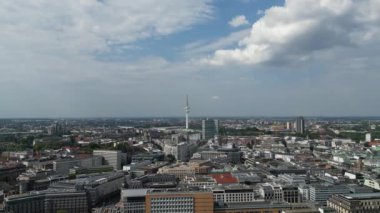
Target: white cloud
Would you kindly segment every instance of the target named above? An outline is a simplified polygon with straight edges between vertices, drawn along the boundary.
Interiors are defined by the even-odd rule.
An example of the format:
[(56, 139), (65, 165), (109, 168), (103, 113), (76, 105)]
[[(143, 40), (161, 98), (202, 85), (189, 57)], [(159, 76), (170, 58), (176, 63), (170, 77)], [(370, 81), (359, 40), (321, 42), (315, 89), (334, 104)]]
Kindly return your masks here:
[(245, 16), (244, 15), (240, 15), (233, 18), (233, 19), (229, 21), (229, 25), (233, 27), (237, 27), (245, 25), (248, 25), (249, 23), (249, 22)]
[(280, 64), (298, 61), (306, 61), (319, 56), (326, 50), (344, 47), (357, 48), (367, 43), (376, 41), (380, 34), (380, 14), (375, 11), (380, 11), (380, 2), (376, 0), (365, 0), (361, 1), (351, 0), (286, 0), (284, 7), (273, 7), (267, 10), (262, 18), (252, 25), (251, 35), (243, 39), (239, 43), (239, 47), (234, 49), (222, 49), (218, 50), (210, 57), (204, 60), (208, 64), (221, 65), (229, 63), (248, 64), (256, 64), (263, 63)]
[(57, 50), (62, 51), (76, 51), (82, 54), (106, 49), (109, 45), (122, 43), (130, 43), (137, 40), (157, 36), (165, 36), (188, 28), (192, 25), (211, 17), (212, 9), (209, 0), (180, 0), (176, 1), (168, 0), (161, 0), (158, 5), (156, 0), (127, 1), (123, 0), (102, 1), (98, 0), (71, 0), (59, 1), (43, 0), (26, 2), (22, 0), (5, 0), (0, 2), (0, 29), (2, 29), (2, 35), (0, 39), (0, 46), (4, 46), (9, 49), (31, 47), (38, 51), (53, 53)]
[[(96, 60), (93, 53), (115, 54), (114, 46), (124, 54), (134, 53), (140, 47), (136, 41), (149, 41), (187, 29), (212, 17), (212, 8), (207, 1), (195, 0), (162, 0), (158, 4), (156, 0), (129, 1), (113, 0), (105, 1), (85, 0), (35, 0), (31, 1), (13, 0), (2, 0), (0, 4), (0, 93), (0, 117), (93, 116), (164, 116), (183, 115), (182, 96), (187, 93), (192, 94), (193, 115), (292, 115), (302, 113), (313, 115), (368, 115), (377, 113), (380, 99), (377, 87), (380, 78), (379, 45), (379, 16), (380, 0), (355, 1), (356, 8), (352, 5), (354, 1), (325, 1), (309, 0), (287, 1), (286, 7), (275, 7), (266, 11), (262, 19), (252, 28), (234, 32), (213, 42), (207, 39), (187, 45), (185, 49), (180, 46), (169, 46), (185, 52), (185, 59), (202, 56), (226, 48), (225, 58), (212, 57), (207, 62), (250, 64), (254, 63), (282, 63), (313, 58), (312, 64), (292, 66), (237, 66), (233, 64), (226, 66), (205, 66), (198, 61), (168, 61), (159, 50), (153, 48), (152, 55), (138, 55), (132, 60)], [(236, 56), (231, 57), (231, 48), (237, 45)], [(253, 57), (247, 49), (257, 45)], [(367, 104), (370, 99), (374, 104)]]
[(212, 52), (221, 48), (227, 48), (232, 45), (236, 45), (240, 40), (244, 38), (250, 34), (250, 30), (249, 29), (245, 29), (235, 32), (234, 32), (225, 37), (223, 37), (211, 42), (201, 41), (192, 42), (192, 43), (185, 45), (184, 49), (186, 53), (187, 54), (194, 57), (195, 56), (199, 54)]
[[(158, 2), (154, 0), (141, 0), (137, 1), (123, 0), (35, 0), (31, 1), (15, 0), (2, 0), (0, 4), (0, 95), (9, 104), (0, 106), (0, 116), (32, 116), (45, 115), (54, 116), (75, 114), (79, 116), (93, 106), (92, 114), (97, 115), (99, 110), (112, 111), (114, 106), (103, 103), (102, 99), (109, 99), (109, 104), (123, 94), (135, 98), (137, 89), (147, 81), (155, 81), (163, 76), (178, 72), (181, 66), (174, 68), (163, 58), (146, 55), (132, 61), (103, 61), (96, 58), (99, 53), (113, 53), (111, 48), (115, 46), (122, 50), (136, 48), (135, 42), (143, 39), (158, 38), (189, 29), (195, 25), (209, 20), (213, 14), (213, 7), (210, 0), (162, 0)], [(30, 103), (27, 108), (22, 103), (26, 101)], [(182, 70), (186, 73), (186, 67)]]

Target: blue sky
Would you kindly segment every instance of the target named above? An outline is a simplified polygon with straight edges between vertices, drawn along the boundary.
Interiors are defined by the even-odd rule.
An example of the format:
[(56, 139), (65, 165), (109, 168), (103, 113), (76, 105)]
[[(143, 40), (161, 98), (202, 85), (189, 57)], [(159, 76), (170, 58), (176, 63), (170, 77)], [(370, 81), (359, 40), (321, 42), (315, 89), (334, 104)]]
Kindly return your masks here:
[(179, 0), (161, 0), (159, 5), (155, 0), (126, 1), (122, 0), (75, 0), (59, 1), (43, 0), (39, 1), (5, 0), (0, 2), (0, 96), (2, 100), (0, 106), (0, 117), (92, 117), (115, 116), (131, 117), (148, 116), (182, 116), (185, 95), (189, 93), (193, 116), (361, 116), (378, 115), (380, 100), (377, 85), (380, 78), (378, 57), (380, 53), (379, 39), (380, 35), (380, 3), (376, 0)]
[[(228, 23), (230, 20), (239, 15), (244, 15), (251, 24), (255, 22), (263, 15), (259, 13), (274, 6), (280, 6), (284, 4), (284, 0), (219, 0), (212, 3), (213, 16), (206, 20), (186, 30), (182, 31), (166, 36), (161, 36), (154, 38), (143, 39), (134, 43), (133, 45), (128, 44), (121, 44), (111, 45), (112, 51), (95, 53), (96, 59), (103, 60), (122, 60), (126, 61), (146, 56), (152, 56), (163, 57), (168, 60), (175, 61), (184, 60), (183, 55), (177, 53), (182, 51), (186, 45), (199, 42), (211, 43), (218, 39), (225, 37), (232, 33), (242, 30), (246, 30), (250, 28), (250, 23), (243, 26), (231, 27)], [(232, 44), (231, 46), (236, 46), (236, 44)]]

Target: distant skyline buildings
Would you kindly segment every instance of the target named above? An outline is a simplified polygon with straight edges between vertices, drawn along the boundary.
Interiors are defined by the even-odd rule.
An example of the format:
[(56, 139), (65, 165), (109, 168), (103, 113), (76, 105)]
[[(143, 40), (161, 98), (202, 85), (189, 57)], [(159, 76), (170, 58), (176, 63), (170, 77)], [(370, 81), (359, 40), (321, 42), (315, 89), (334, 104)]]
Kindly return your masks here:
[(202, 139), (205, 140), (213, 139), (218, 133), (219, 124), (219, 120), (206, 118), (207, 119), (202, 120)]
[(303, 116), (300, 116), (296, 118), (295, 127), (296, 132), (300, 134), (304, 134), (305, 132), (305, 120)]

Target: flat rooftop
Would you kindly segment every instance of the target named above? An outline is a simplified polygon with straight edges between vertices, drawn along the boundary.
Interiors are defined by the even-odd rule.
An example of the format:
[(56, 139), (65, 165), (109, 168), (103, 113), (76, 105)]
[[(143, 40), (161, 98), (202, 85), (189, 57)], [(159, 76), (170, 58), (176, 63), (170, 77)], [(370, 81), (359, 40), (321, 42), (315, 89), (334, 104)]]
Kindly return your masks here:
[(230, 203), (226, 204), (226, 202), (223, 206), (219, 206), (217, 203), (214, 207), (214, 209), (218, 210), (225, 209), (260, 209), (279, 208), (290, 208), (291, 206), (290, 204), (284, 203), (279, 203), (267, 202), (257, 201), (259, 202), (241, 203)]
[(125, 189), (123, 190), (122, 191), (122, 197), (142, 197), (146, 196), (147, 192), (151, 189)]
[(378, 193), (361, 193), (351, 194), (347, 194), (341, 195), (348, 199), (367, 199), (380, 198), (380, 192), (376, 192)]

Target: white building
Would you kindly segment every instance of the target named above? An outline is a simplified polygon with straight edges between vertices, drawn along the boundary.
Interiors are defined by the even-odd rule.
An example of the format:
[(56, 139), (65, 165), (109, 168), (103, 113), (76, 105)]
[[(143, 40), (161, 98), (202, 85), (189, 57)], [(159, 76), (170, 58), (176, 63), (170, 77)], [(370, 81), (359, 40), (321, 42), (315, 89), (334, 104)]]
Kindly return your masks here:
[(364, 183), (364, 185), (372, 188), (378, 190), (380, 190), (380, 184), (379, 180), (373, 179), (365, 178)]
[(263, 184), (260, 188), (259, 193), (260, 191), (260, 195), (265, 199), (263, 200), (267, 201), (282, 202), (284, 197), (283, 196), (283, 192), (281, 186), (273, 184)]
[(214, 202), (233, 203), (248, 203), (253, 202), (255, 201), (253, 189), (245, 185), (242, 185), (238, 184), (236, 185), (232, 185), (221, 187), (223, 186), (219, 186), (213, 189), (213, 194)]
[(365, 138), (366, 143), (367, 142), (371, 142), (372, 138), (371, 137), (371, 133), (366, 133)]
[(168, 154), (175, 156), (177, 156), (177, 145), (176, 145), (173, 143), (172, 143), (168, 142), (170, 143), (166, 143), (164, 144), (163, 153), (164, 151), (165, 155), (170, 155)]

